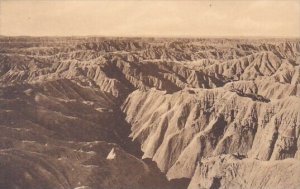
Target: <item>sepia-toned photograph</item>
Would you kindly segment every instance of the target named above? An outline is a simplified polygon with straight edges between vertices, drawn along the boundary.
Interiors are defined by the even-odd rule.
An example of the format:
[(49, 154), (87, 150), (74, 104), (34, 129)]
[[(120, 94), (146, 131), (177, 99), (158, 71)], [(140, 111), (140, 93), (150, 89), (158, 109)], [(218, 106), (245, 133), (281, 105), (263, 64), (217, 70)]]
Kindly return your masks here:
[(0, 0), (0, 189), (300, 189), (300, 0)]

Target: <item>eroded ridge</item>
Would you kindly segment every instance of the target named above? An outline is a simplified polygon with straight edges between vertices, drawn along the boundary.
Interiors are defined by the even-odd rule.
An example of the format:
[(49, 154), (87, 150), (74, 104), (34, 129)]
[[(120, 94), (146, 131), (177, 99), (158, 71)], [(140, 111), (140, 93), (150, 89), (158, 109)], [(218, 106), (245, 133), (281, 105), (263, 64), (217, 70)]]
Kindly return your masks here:
[(49, 37), (34, 38), (28, 37), (0, 37), (0, 188), (173, 188), (299, 188), (300, 164), (299, 140), (300, 120), (300, 41), (295, 39), (197, 39), (66, 37), (57, 38)]

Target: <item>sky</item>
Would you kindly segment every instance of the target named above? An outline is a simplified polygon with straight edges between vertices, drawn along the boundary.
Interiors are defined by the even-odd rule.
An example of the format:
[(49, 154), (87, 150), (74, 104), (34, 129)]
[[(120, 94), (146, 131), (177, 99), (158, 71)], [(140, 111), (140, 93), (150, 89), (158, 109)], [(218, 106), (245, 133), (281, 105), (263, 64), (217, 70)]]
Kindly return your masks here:
[(58, 0), (0, 0), (0, 35), (15, 36), (23, 35), (34, 36), (85, 36), (89, 35), (106, 36), (144, 36), (177, 37), (245, 37), (249, 36), (266, 37), (300, 37), (300, 0), (153, 0)]

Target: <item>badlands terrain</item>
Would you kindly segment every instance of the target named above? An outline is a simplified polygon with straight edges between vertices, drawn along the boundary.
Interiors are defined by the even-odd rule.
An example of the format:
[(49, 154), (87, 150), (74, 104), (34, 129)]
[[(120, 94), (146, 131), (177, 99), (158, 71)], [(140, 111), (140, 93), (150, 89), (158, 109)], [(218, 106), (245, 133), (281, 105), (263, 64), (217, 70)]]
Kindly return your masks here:
[(263, 189), (300, 189), (300, 40), (294, 39), (191, 39), (135, 38), (69, 37), (2, 37), (0, 39), (0, 189), (187, 189)]

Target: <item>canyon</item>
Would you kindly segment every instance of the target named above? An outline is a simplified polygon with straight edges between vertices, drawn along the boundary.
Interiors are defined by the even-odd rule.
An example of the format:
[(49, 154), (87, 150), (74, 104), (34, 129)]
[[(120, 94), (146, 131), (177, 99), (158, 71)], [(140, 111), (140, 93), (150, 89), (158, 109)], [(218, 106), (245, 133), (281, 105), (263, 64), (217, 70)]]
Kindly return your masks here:
[(159, 38), (59, 37), (0, 37), (0, 188), (13, 189), (54, 189), (141, 189), (181, 189), (274, 188), (279, 189), (286, 188), (297, 189), (300, 185), (300, 39), (292, 39)]

